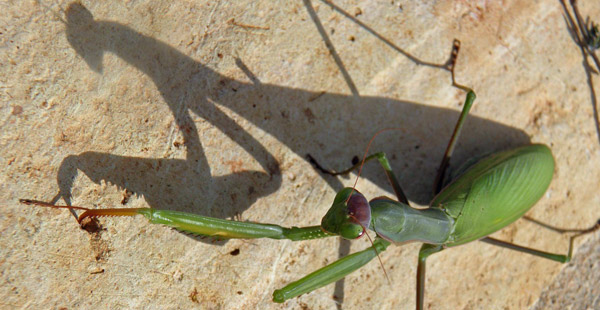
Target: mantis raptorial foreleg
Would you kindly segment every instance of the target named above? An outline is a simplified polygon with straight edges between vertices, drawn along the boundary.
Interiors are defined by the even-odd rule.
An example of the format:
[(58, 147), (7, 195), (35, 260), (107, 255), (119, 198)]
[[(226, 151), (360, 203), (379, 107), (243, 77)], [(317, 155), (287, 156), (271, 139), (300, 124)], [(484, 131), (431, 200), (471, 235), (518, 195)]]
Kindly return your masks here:
[(392, 186), (395, 193), (399, 201), (408, 204), (408, 200), (404, 192), (399, 184), (396, 176), (393, 171), (389, 162), (384, 152), (379, 152), (368, 156), (362, 161), (360, 161), (349, 168), (338, 172), (326, 169), (321, 166), (311, 155), (307, 155), (310, 161), (318, 170), (322, 172), (333, 176), (342, 175), (349, 173), (354, 170), (360, 167), (373, 159), (377, 159), (384, 171), (388, 180)]
[(273, 301), (281, 303), (288, 299), (293, 298), (302, 294), (307, 293), (331, 283), (339, 280), (370, 262), (374, 258), (380, 253), (384, 251), (391, 243), (385, 240), (379, 238), (374, 241), (372, 246), (366, 249), (344, 257), (331, 264), (319, 269), (308, 275), (296, 281), (291, 283), (280, 289), (274, 291), (273, 296)]
[(72, 206), (59, 206), (37, 201), (25, 199), (21, 199), (20, 202), (29, 205), (34, 205), (54, 208), (77, 209), (85, 211), (77, 218), (80, 224), (86, 219), (107, 216), (129, 216), (142, 215), (146, 217), (151, 223), (164, 225), (189, 234), (218, 238), (233, 239), (253, 239), (257, 238), (288, 239), (293, 241), (323, 238), (333, 236), (323, 231), (320, 226), (298, 227), (287, 228), (278, 225), (236, 221), (215, 218), (175, 211), (146, 208), (91, 209)]

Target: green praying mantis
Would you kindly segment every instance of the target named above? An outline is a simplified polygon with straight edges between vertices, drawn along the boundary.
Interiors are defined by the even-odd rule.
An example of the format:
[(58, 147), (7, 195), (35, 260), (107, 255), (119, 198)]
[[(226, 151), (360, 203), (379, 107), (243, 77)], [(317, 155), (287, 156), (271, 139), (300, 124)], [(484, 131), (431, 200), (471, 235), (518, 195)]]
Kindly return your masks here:
[(600, 221), (594, 226), (571, 237), (568, 254), (564, 255), (545, 252), (486, 237), (513, 222), (525, 214), (545, 193), (553, 177), (554, 159), (549, 148), (541, 144), (532, 144), (493, 154), (477, 160), (470, 160), (459, 169), (456, 177), (442, 188), (446, 168), (464, 122), (475, 99), (475, 93), (469, 90), (464, 106), (445, 154), (435, 183), (436, 195), (427, 209), (416, 209), (411, 207), (384, 153), (373, 154), (347, 170), (330, 174), (343, 174), (355, 169), (370, 160), (377, 159), (383, 168), (397, 197), (398, 201), (385, 197), (379, 197), (369, 201), (354, 188), (345, 188), (338, 192), (331, 207), (321, 221), (321, 225), (288, 228), (277, 225), (226, 220), (181, 212), (144, 208), (91, 209), (73, 206), (60, 206), (24, 199), (22, 203), (58, 208), (76, 209), (85, 211), (78, 217), (79, 224), (87, 218), (107, 216), (123, 216), (144, 215), (151, 223), (165, 225), (190, 234), (228, 239), (250, 239), (259, 238), (288, 239), (294, 241), (339, 236), (348, 239), (358, 239), (370, 229), (377, 233), (371, 247), (343, 258), (273, 292), (273, 301), (279, 303), (317, 289), (342, 278), (365, 265), (393, 243), (423, 242), (418, 256), (416, 309), (423, 309), (425, 286), (426, 259), (433, 254), (449, 248), (477, 240), (564, 263), (571, 259), (574, 238), (600, 228)]
[(554, 159), (550, 149), (545, 145), (539, 144), (527, 145), (467, 161), (451, 176), (445, 177), (449, 161), (460, 135), (461, 130), (476, 97), (473, 91), (463, 86), (458, 86), (467, 92), (464, 105), (440, 165), (434, 185), (434, 197), (428, 208), (418, 209), (411, 207), (384, 152), (363, 157), (361, 162), (344, 171), (334, 172), (323, 169), (317, 164), (317, 169), (333, 175), (345, 174), (362, 166), (366, 162), (376, 159), (383, 168), (397, 198), (378, 197), (368, 201), (356, 188), (345, 188), (338, 192), (330, 208), (323, 218), (320, 225), (289, 228), (271, 224), (226, 220), (181, 212), (148, 208), (91, 209), (73, 206), (60, 206), (27, 199), (20, 200), (25, 204), (84, 211), (78, 217), (78, 222), (104, 216), (125, 216), (144, 215), (151, 223), (165, 225), (189, 234), (226, 239), (252, 239), (259, 238), (286, 239), (294, 241), (340, 236), (346, 239), (356, 239), (366, 235), (368, 230), (374, 231), (376, 235), (370, 247), (347, 256), (273, 292), (273, 301), (279, 303), (312, 291), (339, 280), (368, 263), (392, 245), (418, 241), (423, 243), (418, 256), (416, 302), (416, 309), (423, 309), (424, 302), (426, 261), (429, 256), (449, 248), (477, 240), (564, 263), (571, 259), (574, 238), (600, 229), (600, 221), (590, 228), (580, 231), (570, 239), (567, 255), (550, 253), (498, 240), (487, 236), (505, 227), (524, 215), (543, 195), (549, 187), (554, 171)]

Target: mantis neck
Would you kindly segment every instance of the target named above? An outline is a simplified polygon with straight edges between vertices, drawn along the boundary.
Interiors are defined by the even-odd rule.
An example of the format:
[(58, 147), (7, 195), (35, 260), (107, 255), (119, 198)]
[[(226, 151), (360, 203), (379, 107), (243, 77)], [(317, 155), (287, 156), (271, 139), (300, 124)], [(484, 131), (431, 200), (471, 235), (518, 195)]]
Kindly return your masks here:
[(376, 198), (370, 201), (372, 214), (371, 227), (376, 233), (384, 239), (397, 243), (411, 242), (416, 241), (431, 244), (444, 244), (447, 240), (454, 226), (454, 220), (442, 210), (433, 208), (423, 209), (415, 209), (403, 203), (392, 200), (388, 198), (383, 197), (381, 198)]

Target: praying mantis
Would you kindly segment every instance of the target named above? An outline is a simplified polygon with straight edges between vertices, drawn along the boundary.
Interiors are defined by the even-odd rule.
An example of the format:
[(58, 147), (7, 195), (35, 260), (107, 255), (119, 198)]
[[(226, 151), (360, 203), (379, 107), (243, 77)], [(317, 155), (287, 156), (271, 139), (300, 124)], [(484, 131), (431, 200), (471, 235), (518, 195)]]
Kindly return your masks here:
[[(416, 259), (406, 260), (406, 264), (397, 264), (396, 266), (396, 270), (400, 269), (404, 272), (410, 272), (407, 267), (413, 267), (417, 265), (413, 263), (417, 260)], [(290, 272), (278, 269), (278, 275), (274, 278), (279, 280), (277, 281), (282, 281), (284, 280), (280, 280), (284, 277), (296, 277)], [(176, 235), (178, 234), (173, 234), (170, 230), (166, 230), (161, 227), (156, 227), (152, 229), (156, 232), (161, 233), (165, 236), (171, 236)], [(365, 281), (365, 283), (363, 284), (351, 284), (350, 282), (346, 282), (346, 288), (351, 288), (356, 287), (360, 288), (364, 285), (368, 285), (373, 283), (373, 281)], [(428, 284), (427, 297), (427, 301), (431, 300), (430, 297), (435, 292), (432, 288), (431, 283), (431, 278), (427, 279)], [(298, 245), (297, 243), (287, 242), (280, 242), (276, 245), (282, 244), (286, 244), (289, 250), (289, 248), (295, 249)], [(228, 263), (230, 263), (231, 262), (227, 261), (228, 257), (225, 257), (221, 263), (222, 266), (226, 266), (223, 268), (227, 268), (234, 269), (234, 267), (230, 267)], [(267, 222), (272, 222), (279, 223), (279, 220), (278, 220), (274, 218), (269, 219), (268, 216), (265, 220), (264, 215), (262, 221)], [(324, 207), (326, 208), (322, 211), (319, 212), (323, 213), (319, 215), (325, 214), (326, 209), (327, 209), (325, 205), (323, 204), (314, 204), (310, 203), (307, 205), (311, 206), (309, 205)], [(391, 257), (390, 252), (395, 248), (391, 247), (387, 250), (385, 251), (388, 253), (384, 253), (381, 255)], [(330, 290), (324, 289), (319, 290), (321, 291), (322, 295), (327, 295), (331, 294)], [(318, 220), (314, 220), (314, 222), (310, 220), (306, 220), (305, 222), (308, 226), (308, 224), (318, 224)], [(114, 221), (120, 224), (130, 222), (127, 220), (118, 219)], [(552, 148), (555, 155), (555, 156), (559, 156), (557, 152), (560, 146), (559, 147), (553, 146)], [(471, 247), (476, 249), (483, 248), (483, 246), (479, 245), (476, 243)], [(538, 138), (546, 143), (550, 143), (551, 139), (543, 138)], [(79, 199), (82, 200), (87, 201), (86, 204), (94, 201), (88, 198), (82, 198), (84, 199)], [(256, 244), (261, 244), (259, 245), (264, 246), (265, 243), (262, 241), (255, 241)], [(414, 199), (412, 195), (410, 188), (408, 191), (407, 189), (407, 194), (412, 197), (410, 198)], [(407, 178), (400, 178), (400, 181), (403, 183), (403, 187), (406, 179)], [(141, 260), (146, 260), (149, 258), (142, 256), (138, 258)], [(246, 264), (245, 268), (255, 268), (253, 267), (255, 266)], [(440, 151), (430, 156), (437, 156), (442, 153)], [(435, 100), (427, 99), (422, 99), (418, 101), (433, 101)], [(149, 234), (142, 238), (144, 239), (148, 238), (148, 239), (152, 238)], [(203, 214), (204, 211), (202, 209), (198, 209), (198, 213)], [(250, 279), (247, 277), (241, 277), (240, 280), (244, 282), (244, 279)], [(43, 223), (41, 219), (39, 217), (36, 222), (39, 223)], [(432, 259), (428, 259), (428, 264), (431, 269), (431, 260)], [(96, 284), (96, 278), (94, 278), (94, 280), (88, 282), (93, 282), (90, 284)], [(315, 298), (313, 297), (317, 294), (310, 294), (313, 296), (305, 296), (303, 297)], [(363, 188), (357, 188), (362, 192), (366, 194), (366, 193)], [(443, 257), (435, 255), (434, 258), (440, 259), (445, 257)], [(386, 263), (386, 268), (390, 268), (391, 263)], [(23, 197), (31, 197), (31, 192), (30, 194), (26, 196), (22, 194), (20, 195)], [(265, 290), (265, 294), (266, 294), (270, 295), (271, 291)], [(385, 288), (384, 286), (384, 290), (389, 290), (394, 288), (389, 287)], [(219, 250), (219, 248), (215, 246), (211, 248), (215, 248), (215, 252)], [(409, 283), (404, 286), (414, 285), (411, 281)], [(317, 259), (316, 258), (318, 264), (319, 263), (325, 265), (325, 263), (323, 263)], [(552, 197), (556, 198), (556, 190)], [(402, 166), (398, 165), (394, 167), (396, 169)], [(332, 245), (336, 240), (330, 240)], [(351, 307), (348, 302), (346, 302), (346, 306)], [(367, 195), (370, 197), (374, 197), (377, 195)], [(157, 207), (160, 205), (157, 205), (149, 204), (155, 207)], [(273, 208), (277, 208), (274, 203), (272, 205)], [(180, 236), (176, 236), (182, 239), (187, 239), (185, 238)], [(325, 257), (325, 255), (321, 254), (321, 255), (317, 257)], [(578, 186), (577, 183), (571, 183), (575, 186)], [(290, 225), (299, 225), (292, 222)], [(411, 280), (414, 278), (411, 271)], [(113, 19), (118, 20), (118, 18), (116, 17), (112, 17)], [(311, 241), (308, 241), (307, 244), (311, 245), (314, 243), (308, 243)], [(252, 245), (248, 246), (256, 248), (256, 246)], [(225, 295), (227, 299), (228, 297), (229, 299), (230, 295)], [(84, 235), (82, 234), (70, 234), (73, 235)], [(134, 233), (137, 232), (136, 229), (133, 229)], [(146, 241), (146, 243), (150, 243), (153, 241)], [(324, 134), (327, 134), (327, 131), (323, 131)], [(235, 244), (233, 242), (228, 244), (229, 245)], [(431, 272), (428, 271), (428, 275), (431, 275)], [(134, 287), (132, 290), (139, 290)], [(536, 262), (538, 260), (532, 260), (532, 262)], [(578, 216), (582, 213), (577, 213), (577, 217)], [(295, 268), (298, 269), (298, 263)], [(395, 280), (397, 286), (398, 285), (397, 280)], [(407, 96), (410, 98), (414, 98), (415, 97)], [(201, 245), (196, 247), (196, 248), (200, 248)], [(453, 121), (456, 117), (452, 117)], [(59, 157), (61, 153), (57, 153)], [(570, 205), (567, 209), (571, 209)], [(249, 216), (252, 216), (252, 212), (251, 212)], [(256, 217), (252, 217), (253, 219), (257, 219)], [(72, 228), (76, 228), (74, 224)], [(245, 243), (243, 244), (247, 245), (250, 243)], [(81, 248), (85, 250), (85, 246)], [(241, 269), (244, 267), (239, 267), (237, 268)], [(354, 307), (358, 308), (361, 306), (356, 306)], [(51, 188), (51, 185), (46, 187)], [(410, 251), (416, 253), (416, 248), (415, 251)], [(87, 255), (82, 257), (87, 258)], [(125, 286), (121, 285), (120, 285), (121, 288)], [(472, 121), (471, 120), (471, 119), (467, 121), (468, 122)], [(72, 153), (74, 151), (68, 150)], [(443, 251), (446, 252), (452, 252), (450, 251)], [(382, 278), (380, 275), (377, 277)], [(481, 96), (479, 92), (477, 94)], [(389, 143), (393, 145), (395, 143)], [(564, 158), (562, 161), (564, 164)], [(39, 245), (42, 242), (38, 242)], [(61, 244), (65, 244), (62, 241)], [(455, 253), (459, 251), (454, 251), (454, 253)], [(365, 273), (363, 268), (363, 274)], [(79, 277), (81, 276), (77, 275), (75, 276)], [(531, 274), (527, 276), (531, 277)], [(297, 276), (298, 279), (301, 276)], [(277, 283), (273, 285), (277, 286)], [(284, 285), (280, 285), (281, 288)], [(411, 293), (410, 297), (413, 297)], [(413, 304), (409, 306), (413, 307)], [(553, 182), (557, 181), (555, 179)], [(400, 247), (395, 247), (397, 249)], [(162, 291), (167, 291), (166, 289)], [(426, 188), (429, 189), (429, 186)], [(246, 291), (243, 292), (246, 294)], [(517, 126), (513, 124), (513, 126)], [(563, 169), (563, 171), (565, 170), (567, 169)], [(543, 203), (547, 205), (549, 204)], [(132, 220), (134, 219), (136, 218), (132, 218)], [(157, 226), (159, 225), (155, 225), (153, 226)], [(331, 238), (329, 239), (333, 239), (335, 238)], [(526, 241), (522, 241), (520, 242), (524, 242)], [(442, 251), (442, 255), (444, 254)], [(127, 253), (125, 254), (129, 254), (131, 253)], [(26, 299), (28, 298), (24, 298), (22, 299)], [(526, 109), (522, 109), (525, 110), (526, 112)], [(537, 210), (541, 210), (541, 207), (540, 209)], [(389, 151), (388, 154), (390, 154)], [(396, 172), (398, 172), (397, 169)], [(111, 226), (110, 223), (109, 226)], [(120, 228), (119, 231), (121, 231)], [(272, 247), (275, 248), (275, 246)], [(440, 145), (442, 144), (441, 142)], [(580, 149), (579, 150), (581, 153)], [(406, 155), (401, 155), (404, 156)], [(400, 173), (399, 176), (401, 175)], [(255, 210), (250, 210), (253, 211)], [(45, 221), (47, 220), (42, 220)], [(266, 243), (269, 244), (271, 243)], [(532, 244), (534, 243), (529, 243)], [(464, 249), (459, 249), (462, 250)], [(297, 254), (300, 255), (302, 254)], [(154, 265), (149, 265), (152, 266)], [(49, 269), (51, 268), (46, 268)], [(313, 268), (316, 269), (318, 268)], [(287, 275), (285, 274), (288, 273)], [(275, 287), (278, 288), (280, 287)], [(347, 296), (349, 295), (348, 293)], [(129, 298), (131, 297), (126, 297)], [(348, 299), (350, 298), (345, 298)]]
[(526, 145), (468, 161), (445, 183), (446, 170), (462, 128), (476, 96), (472, 90), (463, 87), (467, 92), (465, 102), (440, 166), (434, 186), (435, 196), (427, 209), (416, 209), (411, 207), (384, 153), (377, 153), (364, 157), (361, 162), (342, 172), (331, 172), (317, 166), (320, 170), (333, 175), (344, 174), (362, 166), (364, 162), (376, 159), (384, 170), (398, 200), (380, 196), (369, 201), (355, 188), (347, 187), (338, 192), (330, 208), (323, 218), (320, 225), (287, 228), (278, 225), (228, 220), (175, 211), (143, 208), (92, 209), (73, 206), (60, 206), (27, 199), (20, 200), (25, 204), (85, 211), (78, 216), (78, 222), (104, 216), (127, 216), (142, 215), (154, 224), (161, 224), (189, 234), (226, 239), (252, 239), (259, 238), (286, 239), (294, 241), (340, 236), (346, 239), (357, 239), (365, 235), (370, 228), (376, 234), (371, 247), (347, 256), (273, 292), (273, 301), (279, 303), (320, 288), (342, 278), (365, 265), (393, 244), (412, 242), (423, 242), (418, 257), (416, 299), (416, 310), (424, 309), (426, 260), (430, 256), (443, 250), (477, 240), (563, 263), (571, 260), (574, 238), (600, 229), (600, 221), (590, 228), (582, 230), (571, 237), (567, 254), (555, 254), (514, 244), (488, 237), (492, 233), (510, 224), (525, 214), (545, 193), (552, 179), (554, 170), (554, 158), (549, 148), (542, 144)]

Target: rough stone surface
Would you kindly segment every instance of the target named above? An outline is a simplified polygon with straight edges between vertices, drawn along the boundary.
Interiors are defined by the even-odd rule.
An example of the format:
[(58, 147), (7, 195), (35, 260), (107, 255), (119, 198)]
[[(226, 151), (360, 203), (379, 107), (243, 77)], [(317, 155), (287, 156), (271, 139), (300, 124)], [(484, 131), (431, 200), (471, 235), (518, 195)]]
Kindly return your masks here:
[[(308, 152), (327, 168), (342, 169), (363, 152), (371, 136), (382, 128), (397, 127), (401, 129), (377, 137), (371, 150), (386, 152), (410, 200), (416, 205), (427, 206), (436, 169), (464, 99), (464, 92), (451, 86), (449, 71), (425, 63), (442, 64), (447, 60), (454, 37), (463, 42), (456, 70), (457, 81), (476, 90), (478, 97), (452, 162), (530, 142), (550, 145), (556, 159), (556, 172), (549, 191), (527, 215), (560, 227), (588, 227), (600, 217), (600, 140), (580, 51), (570, 36), (559, 1), (336, 1), (335, 6), (319, 1), (178, 1), (41, 1), (4, 2), (0, 4), (0, 102), (1, 131), (0, 292), (0, 308), (135, 309), (414, 309), (417, 244), (391, 247), (380, 256), (392, 281), (390, 286), (376, 261), (340, 281), (282, 304), (271, 303), (271, 293), (276, 289), (342, 256), (369, 246), (366, 239), (349, 244), (336, 238), (315, 241), (239, 240), (217, 242), (189, 237), (141, 218), (101, 218), (102, 231), (92, 234), (80, 229), (70, 212), (19, 205), (19, 197), (91, 207), (149, 207), (190, 212), (214, 217), (301, 226), (318, 224), (338, 189), (353, 183), (356, 176), (334, 178), (318, 174), (306, 159)], [(435, 254), (428, 261), (426, 304), (427, 309), (523, 309), (534, 305), (541, 309), (598, 309), (598, 256), (600, 244), (597, 233), (576, 242), (576, 257), (567, 266), (477, 242)], [(566, 252), (568, 238), (521, 219), (494, 236), (551, 252)], [(392, 193), (378, 165), (368, 164), (357, 186), (369, 198)], [(599, 1), (580, 1), (583, 16), (600, 17)], [(591, 85), (600, 89), (597, 74)]]

